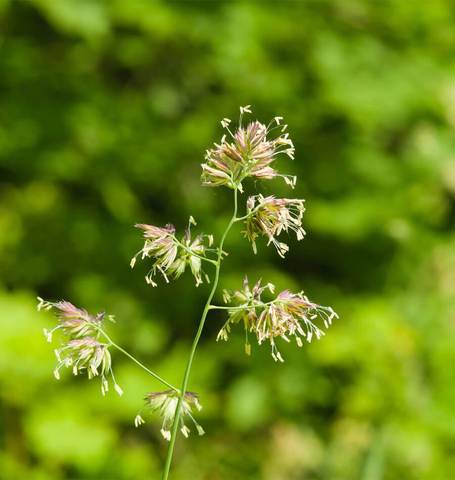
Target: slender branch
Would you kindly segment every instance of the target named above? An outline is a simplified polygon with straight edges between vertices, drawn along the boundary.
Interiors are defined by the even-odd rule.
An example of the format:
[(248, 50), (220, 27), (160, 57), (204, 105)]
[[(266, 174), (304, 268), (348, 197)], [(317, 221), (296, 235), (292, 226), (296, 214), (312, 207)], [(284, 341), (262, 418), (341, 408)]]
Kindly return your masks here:
[(230, 307), (228, 306), (224, 306), (210, 305), (209, 308), (209, 310), (241, 310), (246, 308), (247, 306), (248, 305)]
[(185, 250), (185, 251), (193, 256), (200, 258), (202, 260), (212, 264), (216, 266), (217, 264), (217, 262), (215, 260), (207, 258), (198, 254), (194, 252), (189, 248), (181, 242), (174, 236), (173, 237), (173, 238), (179, 246)]
[(106, 338), (110, 345), (111, 345), (122, 353), (134, 362), (140, 367), (153, 377), (171, 389), (177, 392), (180, 392), (178, 388), (169, 383), (160, 376), (148, 368), (127, 351), (115, 343), (108, 335), (105, 331), (95, 324), (92, 325)]
[(247, 309), (264, 307), (273, 303), (275, 302), (273, 301), (269, 301), (271, 302), (257, 302), (249, 304), (245, 304), (238, 306), (226, 306), (210, 305), (209, 308), (211, 310), (227, 310), (232, 311), (243, 310)]
[(247, 219), (256, 213), (262, 206), (261, 204), (260, 204), (255, 207), (255, 208), (245, 215), (241, 217), (236, 217), (234, 221), (237, 222), (242, 221)]
[(235, 222), (237, 222), (245, 220), (251, 215), (251, 213), (246, 215), (245, 215), (241, 217), (237, 217), (235, 220)]
[(216, 267), (215, 276), (212, 287), (202, 313), (197, 331), (193, 341), (185, 371), (180, 394), (176, 408), (171, 433), (171, 439), (169, 445), (162, 479), (167, 480), (169, 475), (178, 428), (181, 415), (181, 408), (188, 384), (189, 378), (194, 357), (200, 337), (202, 333), (207, 315), (211, 305), (211, 302), (218, 286), (223, 250), (223, 246), (226, 238), (231, 228), (235, 222), (238, 208), (237, 201), (237, 187), (234, 190), (234, 210), (233, 215), (228, 225), (221, 238), (218, 250), (218, 255), (216, 263)]

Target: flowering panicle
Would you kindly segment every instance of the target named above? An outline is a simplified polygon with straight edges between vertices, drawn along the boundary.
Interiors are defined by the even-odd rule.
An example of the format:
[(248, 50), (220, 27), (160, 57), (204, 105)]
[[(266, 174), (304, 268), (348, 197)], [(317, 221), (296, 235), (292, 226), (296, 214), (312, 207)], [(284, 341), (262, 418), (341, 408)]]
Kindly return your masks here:
[(130, 263), (131, 267), (133, 268), (139, 255), (143, 259), (147, 257), (155, 257), (155, 262), (146, 277), (146, 282), (156, 287), (156, 283), (152, 281), (152, 276), (155, 275), (157, 270), (161, 272), (167, 282), (168, 280), (166, 273), (174, 263), (177, 256), (178, 249), (178, 245), (174, 236), (175, 228), (173, 225), (169, 224), (164, 227), (160, 227), (144, 224), (136, 224), (135, 227), (142, 229), (145, 240), (143, 248), (133, 257)]
[[(196, 393), (187, 391), (193, 360), (209, 311), (219, 309), (227, 310), (227, 320), (216, 338), (227, 341), (234, 325), (243, 324), (245, 335), (245, 353), (251, 355), (249, 336), (254, 335), (259, 345), (268, 341), (274, 361), (284, 362), (277, 344), (279, 338), (289, 343), (293, 338), (299, 347), (315, 338), (320, 339), (337, 315), (332, 308), (319, 305), (309, 300), (303, 292), (295, 293), (285, 290), (276, 295), (274, 284), (262, 284), (260, 279), (251, 288), (246, 277), (240, 290), (223, 292), (223, 300), (229, 306), (216, 306), (211, 303), (218, 287), (221, 266), (227, 252), (223, 249), (228, 233), (236, 222), (245, 222), (244, 236), (251, 242), (254, 254), (257, 250), (256, 242), (259, 237), (266, 237), (268, 246), (272, 243), (282, 258), (290, 248), (278, 239), (282, 232), (294, 233), (299, 241), (305, 237), (302, 221), (305, 209), (303, 200), (259, 195), (250, 196), (246, 203), (246, 215), (238, 216), (238, 194), (243, 192), (242, 182), (247, 178), (264, 179), (282, 178), (293, 189), (297, 177), (278, 173), (273, 162), (282, 154), (294, 159), (294, 146), (280, 117), (276, 117), (267, 125), (256, 120), (242, 124), (244, 115), (252, 113), (249, 105), (240, 108), (239, 122), (237, 128), (231, 128), (231, 119), (225, 118), (220, 122), (226, 132), (219, 142), (206, 152), (201, 178), (203, 185), (214, 187), (225, 186), (234, 190), (234, 211), (217, 247), (212, 249), (213, 235), (192, 235), (191, 228), (196, 222), (192, 216), (183, 235), (177, 237), (175, 227), (169, 223), (163, 227), (144, 224), (135, 224), (143, 233), (143, 246), (132, 259), (130, 265), (134, 267), (138, 258), (150, 259), (151, 267), (145, 278), (148, 284), (157, 287), (156, 276), (161, 274), (166, 282), (178, 278), (187, 270), (191, 271), (197, 286), (210, 280), (203, 270), (203, 262), (211, 263), (215, 268), (213, 285), (201, 315), (196, 335), (193, 341), (181, 387), (178, 389), (144, 365), (132, 355), (112, 341), (103, 329), (104, 319), (114, 320), (103, 312), (94, 315), (66, 301), (49, 302), (39, 298), (38, 310), (56, 309), (58, 323), (52, 330), (44, 329), (45, 338), (51, 343), (55, 331), (60, 331), (65, 339), (63, 345), (55, 350), (58, 363), (53, 374), (59, 380), (62, 368), (69, 368), (74, 375), (85, 374), (91, 379), (98, 376), (101, 380), (101, 391), (104, 396), (112, 382), (119, 396), (123, 393), (113, 374), (110, 347), (117, 349), (170, 390), (148, 393), (145, 398), (145, 404), (133, 420), (136, 427), (145, 423), (145, 413), (156, 412), (162, 417), (161, 435), (170, 443), (163, 478), (168, 479), (177, 429), (187, 438), (191, 430), (185, 423), (189, 418), (200, 436), (205, 432), (194, 418), (193, 412), (202, 408)], [(264, 295), (269, 295), (271, 299), (263, 300)]]
[[(52, 342), (52, 336), (55, 331), (60, 330), (66, 335), (78, 338), (88, 335), (96, 334), (97, 330), (96, 327), (101, 325), (105, 317), (105, 312), (98, 313), (96, 316), (90, 315), (86, 310), (78, 308), (68, 301), (50, 302), (44, 300), (38, 296), (38, 310), (49, 310), (53, 308), (57, 309), (57, 317), (60, 323), (51, 330), (44, 329), (44, 334), (48, 342)], [(113, 322), (114, 316), (107, 316)]]
[(143, 259), (149, 257), (154, 258), (154, 262), (150, 270), (146, 276), (146, 281), (153, 286), (157, 286), (154, 278), (157, 272), (161, 273), (167, 283), (169, 282), (169, 277), (176, 279), (180, 277), (185, 270), (187, 266), (189, 266), (198, 287), (203, 281), (202, 275), (204, 275), (205, 281), (210, 282), (208, 276), (202, 272), (202, 262), (213, 243), (213, 236), (201, 234), (192, 239), (190, 226), (197, 224), (191, 216), (189, 224), (181, 241), (178, 240), (175, 235), (175, 227), (169, 224), (164, 227), (160, 227), (144, 224), (137, 224), (136, 227), (143, 230), (145, 240), (143, 248), (132, 258), (130, 265), (133, 268), (139, 255)]
[(250, 352), (248, 337), (249, 331), (255, 335), (259, 344), (269, 340), (272, 351), (272, 356), (275, 361), (284, 361), (277, 347), (275, 339), (279, 337), (288, 342), (290, 341), (290, 337), (294, 336), (296, 343), (300, 348), (303, 344), (303, 339), (310, 343), (313, 337), (319, 339), (326, 333), (314, 323), (318, 319), (322, 321), (326, 329), (330, 326), (333, 319), (338, 317), (331, 307), (324, 307), (312, 302), (301, 292), (295, 294), (287, 290), (282, 291), (274, 300), (264, 303), (261, 299), (262, 292), (267, 289), (273, 293), (273, 285), (269, 284), (263, 288), (258, 281), (251, 292), (246, 278), (243, 290), (224, 295), (226, 303), (234, 300), (237, 304), (228, 311), (228, 320), (218, 334), (217, 340), (227, 340), (230, 332), (231, 325), (236, 324), (243, 321), (246, 334), (246, 353)]
[[(163, 419), (162, 427), (160, 431), (162, 435), (166, 440), (170, 441), (171, 437), (171, 427), (174, 420), (177, 405), (179, 397), (179, 393), (171, 389), (166, 391), (148, 393), (145, 398), (146, 404), (139, 414), (135, 417), (134, 424), (137, 427), (146, 422), (141, 414), (145, 409), (153, 412), (157, 411)], [(202, 427), (197, 423), (192, 414), (193, 407), (200, 411), (202, 407), (199, 402), (198, 395), (193, 392), (186, 392), (183, 398), (181, 406), (181, 412), (182, 416), (180, 418), (181, 432), (187, 438), (191, 430), (184, 423), (183, 417), (186, 416), (192, 420), (199, 435), (203, 435), (205, 433)]]
[[(206, 162), (202, 164), (202, 179), (203, 185), (214, 187), (224, 185), (242, 191), (242, 181), (247, 177), (254, 177), (262, 179), (271, 179), (277, 177), (282, 177), (286, 183), (293, 187), (297, 178), (292, 176), (279, 174), (271, 165), (278, 156), (283, 153), (294, 159), (294, 146), (286, 130), (288, 125), (282, 125), (282, 117), (275, 117), (267, 126), (257, 121), (249, 122), (244, 128), (242, 125), (243, 113), (251, 113), (250, 106), (240, 107), (239, 127), (233, 133), (229, 126), (231, 121), (226, 118), (221, 121), (223, 128), (227, 130), (227, 135), (223, 135), (220, 144), (215, 143), (213, 148), (206, 151), (205, 158)], [(279, 130), (278, 136), (270, 139), (270, 134), (275, 130)]]
[[(53, 331), (61, 330), (66, 339), (62, 347), (55, 350), (58, 363), (54, 371), (55, 378), (60, 380), (60, 371), (62, 367), (71, 368), (74, 375), (86, 372), (89, 379), (99, 376), (101, 380), (101, 390), (103, 395), (109, 390), (109, 377), (111, 377), (115, 390), (121, 396), (123, 392), (121, 387), (117, 384), (113, 373), (111, 356), (109, 349), (110, 344), (98, 341), (105, 314), (104, 312), (93, 315), (89, 314), (85, 309), (81, 309), (66, 301), (49, 302), (38, 297), (38, 310), (49, 310), (53, 308), (57, 310), (58, 325), (51, 330), (44, 329), (44, 334), (48, 342), (52, 342)], [(108, 316), (109, 320), (113, 320), (113, 316)]]
[(276, 238), (282, 231), (289, 232), (289, 230), (294, 231), (299, 241), (304, 238), (305, 232), (302, 226), (302, 220), (305, 209), (304, 204), (304, 200), (298, 199), (275, 198), (274, 196), (265, 197), (261, 195), (248, 197), (247, 204), (247, 213), (245, 221), (246, 230), (244, 232), (245, 235), (252, 244), (254, 253), (257, 253), (256, 244), (256, 239), (261, 235), (268, 237), (268, 245), (272, 242), (279, 254), (282, 258), (289, 249), (288, 244), (278, 241)]
[(231, 325), (242, 322), (245, 330), (245, 351), (248, 356), (251, 352), (251, 346), (248, 339), (248, 332), (253, 331), (253, 326), (257, 319), (257, 306), (262, 304), (261, 296), (263, 292), (267, 290), (271, 293), (274, 293), (275, 287), (273, 284), (269, 283), (261, 287), (261, 280), (257, 281), (252, 290), (249, 286), (248, 278), (245, 276), (242, 290), (231, 292), (227, 290), (223, 290), (223, 299), (226, 304), (233, 301), (240, 305), (245, 306), (245, 308), (234, 308), (228, 312), (229, 317), (228, 320), (218, 334), (217, 341), (222, 340), (228, 341)]
[(54, 371), (54, 376), (60, 380), (60, 368), (65, 367), (72, 368), (73, 375), (77, 375), (82, 372), (86, 372), (89, 379), (99, 376), (101, 380), (101, 389), (103, 396), (109, 389), (109, 384), (108, 377), (112, 377), (114, 388), (119, 395), (123, 394), (122, 388), (116, 383), (112, 368), (111, 355), (109, 351), (109, 344), (103, 343), (92, 337), (83, 338), (70, 340), (66, 345), (59, 349), (54, 350), (59, 363)]

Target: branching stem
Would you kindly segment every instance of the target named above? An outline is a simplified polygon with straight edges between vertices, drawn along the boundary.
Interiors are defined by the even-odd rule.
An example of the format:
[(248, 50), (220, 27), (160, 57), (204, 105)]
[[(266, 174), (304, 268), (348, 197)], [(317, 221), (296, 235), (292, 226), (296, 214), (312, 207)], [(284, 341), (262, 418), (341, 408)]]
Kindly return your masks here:
[(212, 310), (226, 310), (233, 311), (244, 310), (254, 308), (260, 308), (265, 307), (275, 302), (273, 301), (269, 301), (271, 302), (257, 302), (249, 303), (238, 306), (226, 306), (210, 305), (209, 309)]
[(162, 480), (168, 480), (179, 423), (181, 415), (181, 408), (184, 396), (188, 385), (191, 369), (197, 346), (203, 330), (206, 318), (211, 306), (211, 302), (217, 289), (223, 253), (223, 246), (226, 238), (231, 228), (236, 221), (237, 215), (237, 200), (238, 188), (234, 188), (234, 213), (228, 225), (221, 238), (218, 248), (218, 254), (216, 262), (216, 266), (215, 275), (212, 287), (202, 313), (197, 331), (193, 341), (185, 371), (182, 383), (181, 391), (175, 413), (171, 433), (171, 439), (169, 445), (163, 473)]
[(208, 258), (200, 255), (196, 253), (189, 248), (184, 244), (178, 240), (174, 235), (173, 237), (174, 241), (183, 249), (188, 253), (202, 260), (212, 264), (216, 266), (217, 265), (217, 261)]
[(241, 217), (236, 217), (234, 220), (234, 222), (238, 222), (243, 221), (254, 215), (262, 206), (262, 205), (258, 204), (255, 208), (245, 215)]
[(181, 392), (176, 387), (169, 383), (160, 376), (148, 368), (127, 351), (115, 343), (102, 328), (95, 324), (91, 324), (99, 331), (100, 334), (104, 336), (109, 343), (111, 345), (126, 356), (153, 377), (169, 388), (177, 392)]

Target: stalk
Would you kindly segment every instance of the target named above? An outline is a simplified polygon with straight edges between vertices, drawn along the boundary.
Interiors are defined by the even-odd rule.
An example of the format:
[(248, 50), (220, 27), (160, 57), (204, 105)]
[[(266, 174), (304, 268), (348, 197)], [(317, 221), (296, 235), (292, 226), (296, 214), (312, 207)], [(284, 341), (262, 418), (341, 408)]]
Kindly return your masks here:
[(102, 329), (95, 325), (94, 325), (97, 330), (104, 336), (109, 343), (111, 345), (122, 353), (144, 370), (150, 375), (174, 391), (179, 392), (179, 391), (176, 387), (169, 383), (159, 375), (148, 368), (127, 351), (115, 343)]
[(162, 479), (168, 480), (178, 428), (181, 415), (181, 407), (188, 384), (193, 361), (198, 343), (200, 339), (208, 312), (210, 310), (211, 302), (218, 286), (223, 250), (223, 246), (226, 238), (232, 226), (236, 222), (237, 216), (237, 187), (234, 190), (234, 213), (228, 225), (221, 238), (218, 248), (218, 254), (215, 266), (215, 275), (212, 287), (202, 313), (197, 331), (193, 341), (185, 371), (182, 383), (180, 394), (176, 408), (174, 419), (171, 432), (171, 438), (168, 449)]

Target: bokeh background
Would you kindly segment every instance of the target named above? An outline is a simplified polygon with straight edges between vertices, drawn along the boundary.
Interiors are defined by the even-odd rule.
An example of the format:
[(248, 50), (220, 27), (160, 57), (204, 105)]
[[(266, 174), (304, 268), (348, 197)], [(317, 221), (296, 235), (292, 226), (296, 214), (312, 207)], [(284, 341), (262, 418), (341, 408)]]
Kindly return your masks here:
[(305, 241), (295, 244), (284, 262), (262, 242), (256, 257), (238, 227), (231, 235), (220, 287), (239, 287), (244, 274), (296, 290), (303, 288), (311, 299), (335, 308), (341, 317), (323, 340), (300, 348), (283, 345), (284, 364), (274, 364), (267, 346), (254, 347), (250, 359), (243, 354), (243, 332), (235, 331), (229, 343), (214, 343), (224, 315), (214, 314), (208, 320), (189, 386), (200, 393), (204, 409), (198, 417), (208, 435), (178, 440), (173, 480), (450, 480), (455, 472), (455, 9), (451, 0), (366, 2), (361, 0), (174, 2), (135, 0), (0, 0), (0, 479), (36, 480), (55, 479), (133, 480), (159, 478), (166, 445), (160, 436), (158, 419), (137, 430), (131, 425), (145, 392), (161, 388), (122, 356), (114, 355), (115, 370), (125, 395), (101, 397), (98, 382), (66, 375), (59, 383), (51, 376), (55, 358), (41, 331), (55, 322), (50, 314), (37, 314), (35, 297), (70, 300), (93, 311), (115, 313), (118, 322), (110, 327), (112, 337), (173, 383), (179, 382), (208, 287), (195, 288), (191, 274), (155, 289), (145, 285), (146, 265), (129, 268), (129, 260), (142, 244), (133, 223), (174, 224), (182, 231), (191, 213), (204, 231), (219, 235), (231, 213), (230, 190), (201, 188), (199, 179), (204, 150), (221, 136), (220, 118), (237, 118), (239, 105), (251, 104), (260, 121), (283, 114), (296, 147), (296, 161), (281, 160), (277, 167), (300, 178), (293, 193), (280, 180), (248, 184), (248, 191), (306, 198)]

